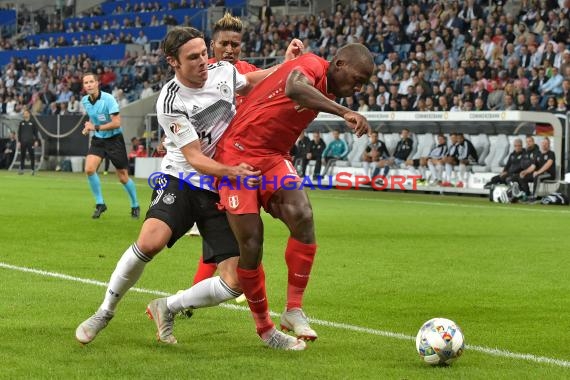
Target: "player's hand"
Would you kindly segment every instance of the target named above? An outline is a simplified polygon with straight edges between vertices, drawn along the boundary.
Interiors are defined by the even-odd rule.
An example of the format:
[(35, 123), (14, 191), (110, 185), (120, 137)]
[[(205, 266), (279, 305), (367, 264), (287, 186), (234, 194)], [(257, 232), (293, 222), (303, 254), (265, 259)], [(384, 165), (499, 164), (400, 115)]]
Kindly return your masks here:
[(261, 182), (261, 170), (255, 170), (251, 165), (244, 163), (240, 163), (239, 165), (231, 168), (230, 174), (228, 177), (231, 181), (235, 181), (239, 177), (241, 182), (242, 181), (246, 180), (247, 185), (250, 187), (254, 187), (258, 186)]
[(39, 147), (39, 145), (38, 141), (35, 141), (34, 144), (34, 148), (35, 148)]
[(84, 128), (82, 132), (83, 135), (88, 135), (90, 131), (94, 131), (95, 129), (94, 124), (89, 121), (88, 121), (84, 123)]
[(306, 158), (309, 160), (313, 159), (312, 158), (312, 154), (311, 153), (307, 153)]
[(354, 131), (358, 138), (370, 132), (370, 127), (366, 118), (362, 115), (358, 113), (353, 111), (348, 111), (344, 116), (344, 118), (347, 123)]
[(539, 176), (539, 173), (536, 171), (535, 171), (531, 174), (533, 174), (533, 178), (537, 178), (535, 177)]
[(17, 142), (17, 148), (20, 148), (21, 147), (21, 143), (19, 142)]
[(291, 60), (298, 57), (302, 55), (304, 49), (304, 45), (302, 41), (298, 39), (293, 39), (289, 45), (285, 54), (285, 61)]

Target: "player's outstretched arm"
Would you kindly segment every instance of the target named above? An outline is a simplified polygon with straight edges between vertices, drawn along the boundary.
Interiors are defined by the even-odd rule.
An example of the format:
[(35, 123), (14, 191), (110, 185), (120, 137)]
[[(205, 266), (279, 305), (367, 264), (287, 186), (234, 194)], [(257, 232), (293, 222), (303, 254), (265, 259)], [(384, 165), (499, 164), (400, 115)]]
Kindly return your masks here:
[(291, 99), (302, 107), (312, 109), (319, 112), (325, 112), (343, 117), (359, 137), (369, 132), (369, 127), (367, 119), (363, 116), (339, 104), (328, 98), (313, 86), (313, 83), (301, 72), (297, 70), (293, 70), (287, 80), (285, 88), (285, 95)]
[(288, 61), (296, 58), (302, 55), (303, 53), (304, 47), (305, 49), (303, 42), (300, 40), (295, 38), (289, 44), (285, 54), (285, 61)]
[(237, 176), (241, 178), (248, 177), (259, 177), (262, 173), (259, 171), (254, 171), (250, 165), (245, 164), (241, 164), (237, 166), (228, 166), (220, 163), (206, 156), (202, 152), (199, 140), (196, 140), (184, 146), (180, 149), (187, 161), (197, 170), (201, 173), (207, 175), (214, 176), (219, 178), (226, 177), (231, 180), (235, 180)]
[[(282, 64), (278, 64), (267, 69), (254, 71), (255, 72), (246, 73), (245, 76), (248, 82), (246, 86), (237, 91), (239, 95), (244, 96), (248, 94), (255, 85), (272, 73)], [(287, 61), (298, 57), (303, 54), (304, 46), (303, 42), (298, 39), (293, 39), (289, 45), (285, 55), (285, 61)]]

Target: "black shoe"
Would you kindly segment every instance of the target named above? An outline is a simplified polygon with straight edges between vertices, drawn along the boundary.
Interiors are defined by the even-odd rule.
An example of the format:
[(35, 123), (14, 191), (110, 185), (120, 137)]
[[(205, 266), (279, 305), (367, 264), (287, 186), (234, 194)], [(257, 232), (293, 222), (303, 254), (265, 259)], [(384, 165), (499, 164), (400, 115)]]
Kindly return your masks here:
[(101, 214), (107, 210), (107, 206), (104, 204), (96, 204), (96, 207), (94, 212), (92, 216), (93, 219), (98, 219), (101, 215)]
[(488, 182), (484, 185), (484, 189), (489, 190), (493, 187), (493, 183), (492, 182)]
[(131, 209), (131, 217), (135, 219), (139, 219), (140, 215), (140, 207), (134, 207), (132, 208)]

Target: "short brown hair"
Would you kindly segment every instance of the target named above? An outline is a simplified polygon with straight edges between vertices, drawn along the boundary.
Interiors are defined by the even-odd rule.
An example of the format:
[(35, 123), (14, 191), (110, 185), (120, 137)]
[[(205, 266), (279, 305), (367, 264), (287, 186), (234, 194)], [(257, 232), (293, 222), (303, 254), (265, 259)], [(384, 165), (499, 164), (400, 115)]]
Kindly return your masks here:
[(98, 75), (92, 72), (87, 72), (82, 75), (82, 83), (84, 79), (87, 76), (93, 76), (95, 80), (95, 81), (99, 81)]
[(178, 52), (180, 47), (189, 41), (196, 38), (204, 38), (204, 34), (197, 29), (192, 27), (175, 27), (169, 31), (163, 40), (161, 46), (163, 52), (166, 56), (170, 56), (178, 59)]

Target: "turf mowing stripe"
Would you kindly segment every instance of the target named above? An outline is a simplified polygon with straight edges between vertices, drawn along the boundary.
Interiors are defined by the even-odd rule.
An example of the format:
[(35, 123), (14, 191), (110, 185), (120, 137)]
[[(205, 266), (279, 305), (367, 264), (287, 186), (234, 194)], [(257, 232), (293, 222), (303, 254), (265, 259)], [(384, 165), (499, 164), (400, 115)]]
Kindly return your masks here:
[[(515, 359), (547, 364), (561, 367), (570, 368), (570, 361), (552, 358), (530, 354), (518, 353), (500, 349), (474, 345), (465, 345), (468, 350), (479, 352), (493, 356)], [(308, 318), (312, 323), (318, 325), (331, 328), (356, 332), (408, 341), (414, 341), (415, 337), (403, 334), (369, 328), (353, 325), (311, 318)], [(64, 274), (31, 268), (12, 265), (0, 261), (0, 268), (35, 274), (43, 276), (78, 282), (91, 285), (106, 287), (108, 283), (95, 280), (76, 277)], [(166, 292), (141, 288), (132, 287), (129, 291), (161, 296), (167, 296), (171, 294)], [(231, 304), (222, 304), (218, 306), (228, 309), (239, 311), (250, 311), (247, 307)], [(270, 312), (271, 316), (278, 317), (282, 314), (274, 312)]]

